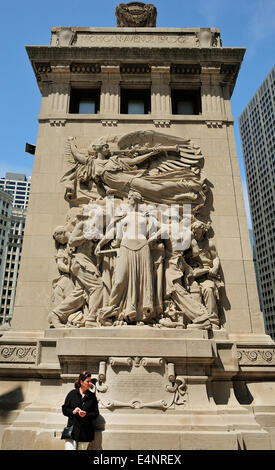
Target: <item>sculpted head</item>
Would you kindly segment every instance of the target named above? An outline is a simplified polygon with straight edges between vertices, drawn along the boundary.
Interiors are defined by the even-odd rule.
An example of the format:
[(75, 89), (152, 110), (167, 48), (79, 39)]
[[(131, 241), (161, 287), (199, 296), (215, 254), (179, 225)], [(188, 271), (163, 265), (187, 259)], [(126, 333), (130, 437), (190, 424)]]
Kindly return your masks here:
[(93, 153), (95, 154), (97, 158), (104, 159), (110, 156), (110, 150), (109, 145), (106, 140), (107, 139), (101, 138), (91, 144), (90, 145), (88, 149), (89, 153)]
[(191, 230), (194, 236), (197, 240), (201, 240), (209, 230), (209, 225), (201, 221), (197, 220), (198, 221), (193, 222), (191, 226)]
[(63, 226), (60, 226), (56, 227), (53, 233), (53, 237), (59, 244), (64, 245), (68, 242), (68, 234), (66, 228)]
[(128, 203), (133, 206), (135, 205), (143, 202), (143, 198), (141, 194), (138, 191), (130, 190), (128, 194)]

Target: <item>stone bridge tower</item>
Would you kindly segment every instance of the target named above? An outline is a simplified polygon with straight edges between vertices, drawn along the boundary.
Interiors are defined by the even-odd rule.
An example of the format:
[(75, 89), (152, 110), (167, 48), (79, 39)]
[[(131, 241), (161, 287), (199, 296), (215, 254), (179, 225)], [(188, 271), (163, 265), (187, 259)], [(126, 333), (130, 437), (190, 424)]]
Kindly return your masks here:
[[(140, 1), (117, 6), (117, 28), (52, 28), (50, 46), (26, 46), (42, 98), (31, 191), (12, 328), (0, 338), (1, 412), (0, 442), (3, 449), (63, 449), (60, 433), (67, 420), (60, 412), (64, 398), (81, 370), (89, 370), (96, 382), (101, 417), (92, 449), (274, 449), (275, 407), (275, 345), (265, 333), (259, 305), (234, 138), (230, 100), (245, 51), (241, 48), (222, 47), (220, 31), (214, 28), (156, 28), (156, 8)], [(112, 197), (115, 205), (124, 204), (120, 218), (129, 223), (131, 213), (138, 213), (133, 200), (141, 202), (140, 215), (146, 222), (158, 202), (168, 207), (189, 206), (190, 244), (180, 250), (174, 249), (173, 240), (162, 235), (153, 242), (145, 233), (142, 240), (109, 239), (96, 248), (99, 225), (93, 210), (103, 208), (102, 229), (107, 230), (106, 201)], [(91, 223), (90, 232), (84, 229), (88, 219)], [(167, 224), (174, 225), (171, 214)], [(135, 265), (135, 274), (129, 269)]]

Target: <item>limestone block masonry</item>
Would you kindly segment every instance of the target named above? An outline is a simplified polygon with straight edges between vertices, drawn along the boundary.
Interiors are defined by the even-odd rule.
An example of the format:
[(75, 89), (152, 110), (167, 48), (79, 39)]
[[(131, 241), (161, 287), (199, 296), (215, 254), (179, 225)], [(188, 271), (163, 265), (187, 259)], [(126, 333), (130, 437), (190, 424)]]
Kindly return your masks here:
[[(36, 151), (12, 328), (0, 338), (1, 411), (0, 416), (0, 445), (2, 449), (64, 449), (60, 436), (67, 419), (60, 413), (64, 398), (81, 370), (89, 370), (95, 379), (100, 412), (95, 441), (90, 445), (91, 449), (264, 449), (275, 450), (275, 344), (265, 332), (259, 306), (234, 137), (230, 100), (245, 51), (241, 48), (222, 48), (219, 29), (211, 28), (156, 28), (154, 8), (144, 9), (139, 1), (117, 10), (118, 27), (114, 28), (53, 28), (49, 46), (26, 46), (27, 52), (42, 96)], [(173, 235), (175, 207), (180, 207), (177, 220), (189, 238), (190, 244), (178, 246), (182, 240)], [(130, 96), (144, 101), (144, 114), (127, 114), (127, 100)], [(93, 114), (82, 114), (74, 104), (80, 96), (95, 106)], [(108, 221), (107, 205), (111, 201), (114, 205), (114, 218)], [(137, 218), (140, 222), (138, 236), (126, 236), (135, 226)], [(160, 223), (160, 205), (170, 214)], [(182, 104), (190, 109), (180, 114)]]

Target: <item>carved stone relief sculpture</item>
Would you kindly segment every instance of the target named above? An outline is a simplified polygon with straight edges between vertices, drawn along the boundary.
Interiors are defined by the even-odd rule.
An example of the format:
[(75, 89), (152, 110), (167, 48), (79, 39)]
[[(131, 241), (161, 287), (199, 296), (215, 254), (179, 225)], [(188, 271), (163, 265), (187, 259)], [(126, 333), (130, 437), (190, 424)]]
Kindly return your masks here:
[(70, 206), (64, 225), (57, 227), (53, 235), (56, 246), (56, 260), (59, 276), (53, 283), (53, 308), (49, 315), (50, 327), (106, 327), (134, 325), (144, 325), (160, 328), (185, 328), (218, 329), (220, 325), (218, 306), (219, 290), (223, 285), (219, 274), (220, 262), (213, 241), (209, 236), (210, 221), (203, 219), (201, 211), (205, 208), (208, 192), (208, 183), (203, 173), (203, 157), (199, 148), (189, 140), (153, 131), (138, 131), (110, 138), (101, 137), (83, 149), (77, 138), (69, 137), (65, 151), (64, 173), (61, 179), (65, 188), (65, 199)]
[(156, 23), (157, 11), (154, 5), (150, 4), (145, 4), (142, 2), (131, 2), (127, 4), (119, 4), (116, 9), (117, 27), (155, 27)]
[(68, 46), (72, 45), (75, 39), (76, 35), (76, 33), (70, 28), (62, 28), (57, 34), (57, 46)]
[(221, 47), (221, 43), (220, 34), (216, 32), (213, 32), (208, 29), (204, 29), (202, 27), (198, 33), (196, 33), (198, 46), (202, 48), (217, 47)]

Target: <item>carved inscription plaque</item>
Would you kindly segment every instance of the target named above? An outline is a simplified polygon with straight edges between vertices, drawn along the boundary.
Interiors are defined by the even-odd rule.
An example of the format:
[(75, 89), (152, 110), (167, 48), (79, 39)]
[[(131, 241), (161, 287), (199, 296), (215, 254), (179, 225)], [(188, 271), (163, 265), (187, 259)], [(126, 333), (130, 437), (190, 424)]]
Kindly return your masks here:
[[(162, 33), (152, 32), (154, 33), (144, 32), (139, 32), (138, 34), (134, 32), (100, 32), (96, 31), (90, 32), (78, 31), (72, 32), (72, 38), (62, 37), (61, 39), (61, 33), (64, 35), (63, 31), (54, 32), (51, 39), (51, 45), (53, 46), (68, 45), (80, 47), (90, 46), (109, 47), (125, 47), (129, 46), (146, 47), (201, 47), (221, 47), (221, 43), (219, 33), (207, 31), (205, 32), (199, 30), (195, 32), (189, 31), (184, 32)], [(202, 35), (208, 34), (207, 39)], [(62, 39), (62, 45), (60, 42)]]
[(156, 47), (168, 45), (166, 46), (170, 47), (184, 45), (184, 46), (197, 47), (197, 39), (195, 35), (176, 35), (178, 34), (171, 35), (129, 34), (95, 34), (91, 35), (87, 34), (78, 34), (75, 46), (82, 46), (96, 44), (100, 45), (117, 46), (121, 45), (122, 46), (134, 45)]
[(99, 383), (97, 387), (99, 397), (102, 406), (108, 408), (121, 407), (140, 408), (149, 407), (165, 409), (171, 407), (175, 400), (175, 396), (178, 386), (175, 382), (174, 364), (167, 364), (165, 360), (161, 358), (109, 358), (108, 361), (100, 363), (99, 372)]

